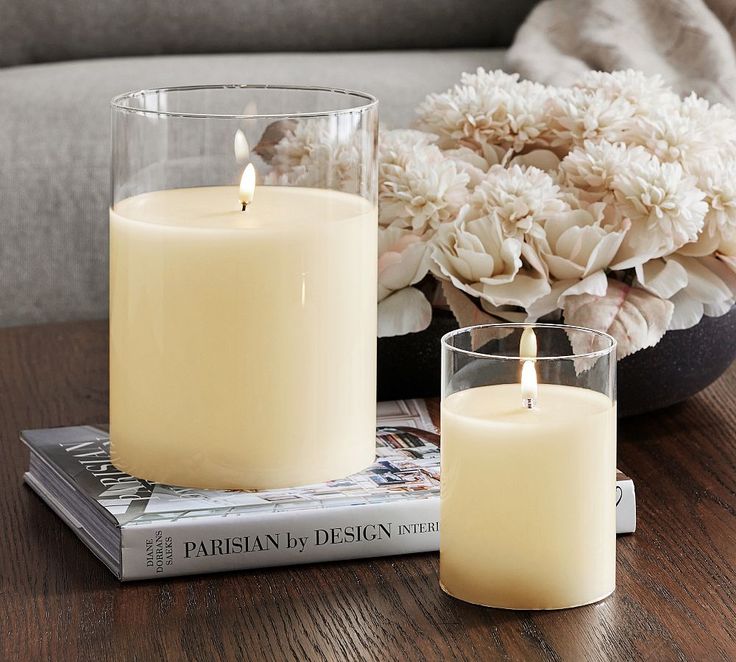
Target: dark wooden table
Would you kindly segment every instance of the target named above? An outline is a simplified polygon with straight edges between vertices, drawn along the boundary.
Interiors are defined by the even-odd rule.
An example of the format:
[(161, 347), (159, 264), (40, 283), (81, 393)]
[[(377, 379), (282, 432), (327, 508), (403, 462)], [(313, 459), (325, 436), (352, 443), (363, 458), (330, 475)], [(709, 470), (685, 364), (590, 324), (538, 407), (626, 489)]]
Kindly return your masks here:
[(600, 604), (561, 612), (510, 612), (473, 607), (445, 596), (438, 587), (436, 554), (245, 572), (120, 585), (46, 505), (20, 482), (28, 454), (16, 438), (20, 428), (74, 424), (107, 419), (107, 326), (96, 322), (0, 330), (0, 660), (182, 660), (259, 659), (369, 660), (500, 659), (597, 660), (601, 659), (736, 660), (736, 366), (711, 388), (689, 402), (660, 413), (625, 421), (620, 425), (619, 464), (636, 482), (639, 513), (637, 533), (619, 539), (617, 593)]

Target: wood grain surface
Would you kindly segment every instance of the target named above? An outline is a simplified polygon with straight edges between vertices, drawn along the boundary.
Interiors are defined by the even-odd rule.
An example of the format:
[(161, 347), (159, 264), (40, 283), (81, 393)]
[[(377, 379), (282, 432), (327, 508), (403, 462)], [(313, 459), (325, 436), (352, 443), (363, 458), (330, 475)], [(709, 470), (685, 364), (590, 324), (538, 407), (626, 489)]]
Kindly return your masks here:
[(107, 327), (101, 322), (8, 329), (0, 333), (0, 660), (447, 660), (451, 659), (570, 660), (736, 660), (736, 365), (712, 388), (690, 401), (660, 413), (625, 421), (620, 425), (619, 464), (636, 482), (639, 513), (637, 533), (618, 539), (617, 593), (599, 604), (561, 612), (510, 612), (473, 607), (443, 595), (437, 583), (438, 555), (430, 554), (215, 575), (120, 585), (46, 505), (20, 482), (28, 454), (17, 439), (20, 428), (65, 425), (107, 420)]

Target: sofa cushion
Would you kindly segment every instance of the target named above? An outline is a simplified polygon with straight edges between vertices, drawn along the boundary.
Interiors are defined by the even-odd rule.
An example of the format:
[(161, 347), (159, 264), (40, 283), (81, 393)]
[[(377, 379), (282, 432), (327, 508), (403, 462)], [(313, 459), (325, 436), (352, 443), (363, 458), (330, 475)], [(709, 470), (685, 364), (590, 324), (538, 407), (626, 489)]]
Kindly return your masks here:
[(379, 97), (382, 122), (391, 126), (409, 126), (414, 108), (427, 92), (444, 90), (455, 82), (462, 71), (501, 66), (503, 52), (490, 50), (447, 50), (324, 54), (267, 54), (190, 56), (168, 56), (86, 61), (0, 69), (0, 254), (0, 325), (107, 316), (107, 212), (109, 199), (110, 100), (115, 94), (139, 88), (186, 84), (244, 82), (294, 83), (349, 87), (371, 92)]
[(356, 50), (372, 49), (508, 47), (516, 30), (537, 0), (327, 0), (66, 0), (3, 0), (0, 15), (0, 66), (97, 57), (199, 53)]

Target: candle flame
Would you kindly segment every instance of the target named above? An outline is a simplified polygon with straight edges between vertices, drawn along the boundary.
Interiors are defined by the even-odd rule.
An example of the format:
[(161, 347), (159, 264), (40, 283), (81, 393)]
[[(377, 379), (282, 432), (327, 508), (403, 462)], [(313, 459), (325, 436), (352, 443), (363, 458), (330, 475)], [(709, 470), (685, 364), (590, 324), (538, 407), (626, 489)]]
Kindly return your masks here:
[(250, 148), (246, 136), (242, 130), (238, 129), (235, 134), (234, 139), (234, 150), (236, 159), (238, 163), (243, 163), (248, 160), (250, 153)]
[(522, 334), (520, 342), (520, 358), (533, 361), (537, 358), (537, 339), (532, 326), (530, 326), (525, 328)]
[(253, 201), (256, 181), (256, 175), (254, 167), (250, 162), (244, 170), (241, 180), (240, 185), (239, 199), (243, 206), (244, 211), (245, 207)]
[(537, 378), (535, 365), (533, 360), (526, 360), (523, 364), (521, 378), (521, 385), (522, 403), (525, 408), (532, 409), (536, 404), (538, 389)]

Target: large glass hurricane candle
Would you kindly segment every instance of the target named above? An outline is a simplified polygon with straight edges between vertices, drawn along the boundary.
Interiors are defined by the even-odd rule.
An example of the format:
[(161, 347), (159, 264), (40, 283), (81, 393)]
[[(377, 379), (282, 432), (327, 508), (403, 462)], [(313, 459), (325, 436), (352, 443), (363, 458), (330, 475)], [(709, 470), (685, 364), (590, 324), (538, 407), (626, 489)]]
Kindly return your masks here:
[(377, 101), (367, 94), (333, 89), (232, 85), (145, 90), (113, 99), (112, 204), (110, 214), (110, 423), (112, 460), (118, 468), (145, 479), (186, 486), (212, 488), (271, 488), (323, 481), (356, 472), (372, 462), (375, 450)]
[(445, 591), (462, 600), (487, 606), (517, 609), (556, 609), (586, 604), (607, 597), (615, 588), (615, 495), (616, 457), (615, 340), (597, 331), (568, 326), (508, 324), (471, 327), (445, 335), (442, 346), (440, 581)]

